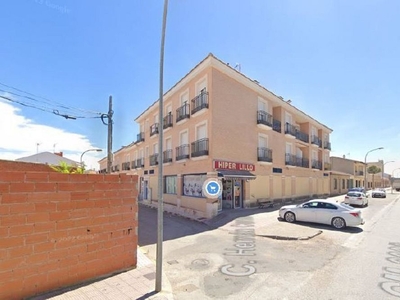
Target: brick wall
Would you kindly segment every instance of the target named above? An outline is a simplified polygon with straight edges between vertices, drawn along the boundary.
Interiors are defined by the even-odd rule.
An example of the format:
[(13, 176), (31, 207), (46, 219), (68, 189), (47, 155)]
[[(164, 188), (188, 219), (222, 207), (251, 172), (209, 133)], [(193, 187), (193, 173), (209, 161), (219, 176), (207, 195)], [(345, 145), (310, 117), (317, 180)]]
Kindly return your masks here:
[(81, 282), (101, 276), (136, 267), (137, 231), (137, 177), (122, 174), (118, 175), (84, 174), (65, 174), (50, 172), (12, 172), (2, 171), (0, 177), (0, 299), (20, 299)]

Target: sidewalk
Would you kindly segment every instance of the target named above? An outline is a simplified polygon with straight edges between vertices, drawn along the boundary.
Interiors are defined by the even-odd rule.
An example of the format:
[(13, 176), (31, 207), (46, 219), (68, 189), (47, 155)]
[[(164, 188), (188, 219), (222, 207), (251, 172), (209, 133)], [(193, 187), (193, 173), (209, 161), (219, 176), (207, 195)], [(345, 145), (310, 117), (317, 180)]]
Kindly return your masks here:
[(156, 264), (147, 257), (138, 246), (137, 253), (137, 268), (132, 270), (115, 275), (86, 285), (82, 285), (77, 288), (52, 292), (47, 294), (31, 298), (31, 300), (42, 300), (46, 299), (59, 300), (107, 300), (111, 299), (126, 300), (137, 299), (142, 300), (146, 299), (161, 300), (166, 300), (173, 299), (173, 297), (170, 285), (165, 275), (163, 275), (162, 282), (163, 287), (160, 293), (155, 293)]

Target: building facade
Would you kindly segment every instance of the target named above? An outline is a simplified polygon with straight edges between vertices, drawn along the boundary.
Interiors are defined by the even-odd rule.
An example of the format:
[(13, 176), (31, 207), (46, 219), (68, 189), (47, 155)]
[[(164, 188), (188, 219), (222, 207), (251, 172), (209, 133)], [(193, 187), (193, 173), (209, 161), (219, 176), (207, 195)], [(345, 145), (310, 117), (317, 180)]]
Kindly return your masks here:
[[(158, 195), (158, 164), (163, 163), (163, 200), (165, 210), (192, 217), (210, 218), (216, 215), (222, 210), (257, 206), (260, 200), (281, 201), (330, 195), (330, 135), (332, 130), (292, 105), (290, 100), (286, 101), (235, 69), (224, 63), (211, 54), (202, 61), (163, 96), (163, 119), (159, 121), (159, 101), (155, 102), (136, 118), (139, 130), (136, 141), (114, 152), (112, 171), (139, 175), (140, 200), (156, 206)], [(202, 190), (203, 182), (209, 178), (216, 178), (222, 185), (222, 195), (217, 199), (210, 199), (204, 196)], [(163, 149), (160, 162), (159, 155), (159, 133), (163, 131)], [(107, 164), (106, 157), (99, 162), (101, 171), (105, 172)]]

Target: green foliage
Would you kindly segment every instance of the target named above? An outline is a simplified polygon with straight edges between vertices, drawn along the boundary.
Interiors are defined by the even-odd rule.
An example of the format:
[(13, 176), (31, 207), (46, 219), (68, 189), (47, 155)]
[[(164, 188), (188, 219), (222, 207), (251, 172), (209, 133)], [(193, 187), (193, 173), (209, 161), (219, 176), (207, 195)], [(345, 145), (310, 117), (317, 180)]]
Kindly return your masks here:
[(367, 168), (369, 169), (367, 170), (369, 174), (376, 174), (381, 172), (381, 169), (378, 167), (374, 165)]
[(58, 166), (51, 166), (51, 168), (58, 172), (68, 174), (83, 174), (84, 172), (84, 168), (80, 167), (76, 167), (68, 165), (66, 162), (62, 161)]

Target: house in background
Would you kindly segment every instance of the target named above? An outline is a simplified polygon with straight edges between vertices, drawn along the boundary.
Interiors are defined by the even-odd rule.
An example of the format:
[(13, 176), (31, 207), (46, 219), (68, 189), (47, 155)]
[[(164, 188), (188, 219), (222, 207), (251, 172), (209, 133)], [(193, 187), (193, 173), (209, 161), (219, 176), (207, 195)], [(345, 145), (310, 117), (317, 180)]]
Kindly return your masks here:
[(54, 153), (48, 152), (42, 152), (33, 155), (16, 159), (15, 161), (25, 162), (36, 163), (51, 165), (60, 165), (61, 162), (65, 162), (68, 165), (74, 167), (79, 167), (80, 163), (70, 159), (69, 159), (63, 156), (63, 152), (58, 152)]
[[(255, 207), (259, 199), (268, 199), (275, 202), (283, 202), (329, 195), (329, 161), (331, 147), (330, 138), (331, 129), (294, 106), (292, 102), (276, 95), (257, 82), (217, 58), (210, 54), (164, 94), (163, 119), (159, 120), (159, 101), (154, 102), (135, 119), (138, 126), (137, 140), (114, 152), (112, 168), (112, 172), (134, 174), (139, 176), (140, 199), (151, 205), (156, 205), (158, 192), (158, 165), (163, 163), (163, 190), (164, 208), (175, 213), (198, 218), (211, 218), (222, 210)], [(203, 183), (210, 178), (218, 178), (222, 186), (222, 193), (219, 199), (208, 199), (202, 192)], [(159, 162), (159, 132), (163, 132), (163, 146), (161, 160)], [(103, 159), (99, 162), (101, 172), (106, 172), (107, 160)]]

